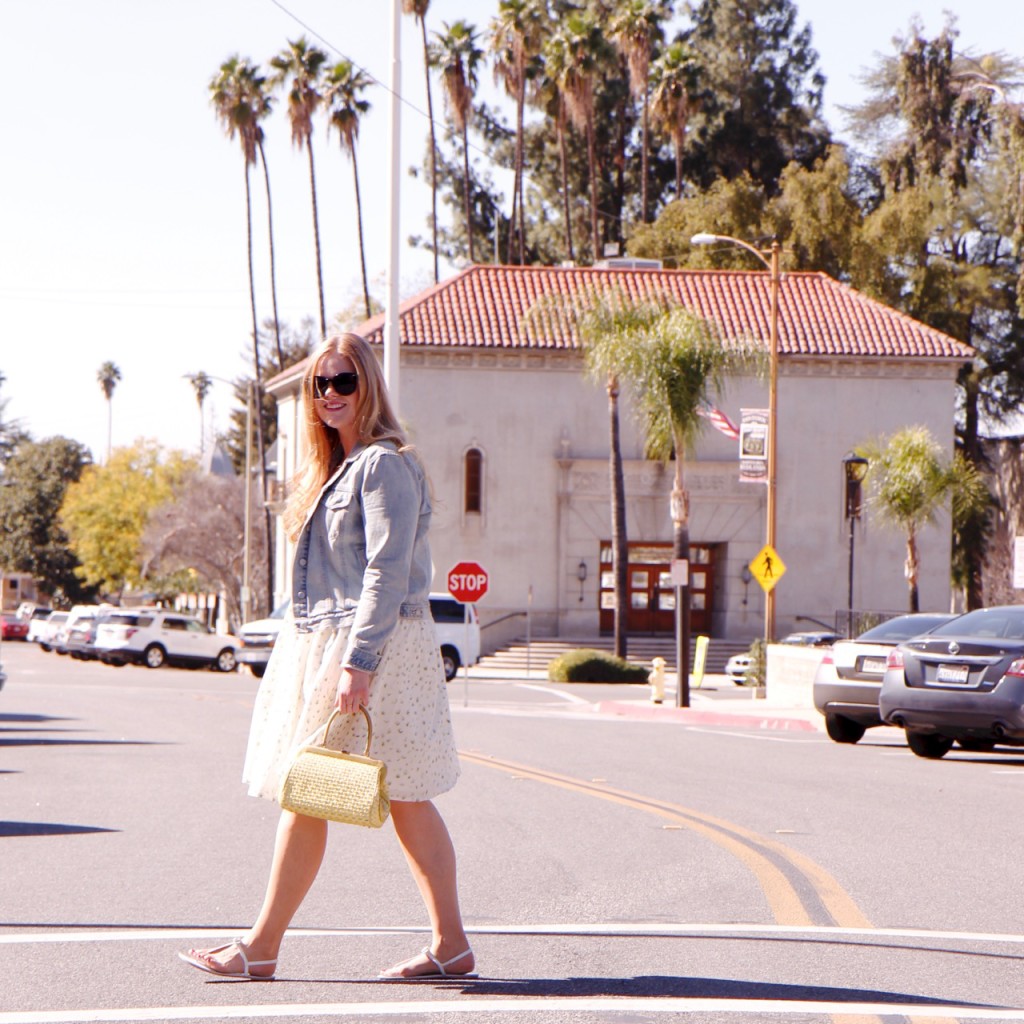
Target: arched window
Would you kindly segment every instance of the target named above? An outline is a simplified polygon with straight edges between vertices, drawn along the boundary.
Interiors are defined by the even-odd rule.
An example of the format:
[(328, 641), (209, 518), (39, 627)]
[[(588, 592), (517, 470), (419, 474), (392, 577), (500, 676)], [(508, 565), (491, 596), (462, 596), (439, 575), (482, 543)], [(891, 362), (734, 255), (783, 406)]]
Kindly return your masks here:
[(477, 448), (471, 448), (466, 451), (464, 458), (464, 509), (466, 513), (482, 514), (483, 460), (483, 453)]

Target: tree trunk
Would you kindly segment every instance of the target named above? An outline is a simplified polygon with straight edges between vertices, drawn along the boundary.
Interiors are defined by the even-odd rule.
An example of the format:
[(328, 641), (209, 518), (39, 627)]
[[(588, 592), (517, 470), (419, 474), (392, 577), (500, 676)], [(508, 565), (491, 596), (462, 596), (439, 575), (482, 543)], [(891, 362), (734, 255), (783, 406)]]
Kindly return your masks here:
[(565, 129), (564, 116), (560, 115), (560, 122), (558, 128), (558, 135), (560, 155), (560, 164), (567, 253), (567, 260), (575, 262), (573, 238), (573, 230), (567, 171), (567, 158), (565, 138)]
[(618, 657), (626, 658), (628, 649), (627, 627), (628, 603), (628, 544), (625, 509), (625, 490), (619, 426), (618, 401), (619, 390), (618, 381), (613, 375), (609, 375), (607, 386), (609, 402), (610, 450), (610, 483), (612, 502), (612, 555), (615, 598), (614, 621), (614, 652)]
[(317, 196), (311, 135), (306, 136), (306, 147), (308, 152), (312, 205), (317, 278), (318, 288), (320, 322), (322, 337), (325, 338), (327, 333), (322, 268), (320, 236), (318, 214)]
[(919, 563), (915, 531), (911, 528), (907, 538), (907, 556), (905, 564), (905, 576), (908, 582), (909, 594), (909, 611), (915, 613), (920, 610), (918, 585), (919, 571)]
[(524, 170), (524, 145), (523, 141), (525, 96), (525, 62), (521, 62), (519, 78), (519, 90), (517, 116), (516, 180), (517, 184), (519, 225), (518, 229), (519, 247), (519, 266), (525, 265), (525, 235)]
[(278, 370), (284, 370), (284, 358), (280, 335), (280, 325), (277, 302), (276, 289), (276, 270), (270, 185), (268, 168), (263, 144), (260, 140), (258, 144), (264, 173), (267, 206), (270, 274), (276, 348), (278, 359)]
[(596, 263), (601, 257), (598, 215), (598, 187), (596, 167), (595, 137), (593, 119), (593, 114), (588, 115), (587, 126), (587, 143), (591, 198), (590, 204), (591, 208), (592, 251), (592, 262)]
[(464, 186), (464, 204), (469, 260), (471, 264), (475, 262), (474, 253), (473, 231), (471, 215), (471, 186), (468, 153), (468, 124), (464, 123), (462, 132), (463, 140)]
[(363, 291), (366, 318), (369, 319), (372, 315), (367, 276), (365, 256), (363, 224), (361, 205), (361, 196), (355, 149), (351, 151), (357, 212), (357, 224)]
[[(980, 469), (983, 469), (979, 443), (978, 381), (975, 374), (971, 371), (963, 382), (965, 421), (962, 437), (963, 451), (965, 457)], [(984, 607), (983, 576), (984, 546), (984, 532), (971, 530), (971, 536), (974, 542), (968, 546), (966, 553), (966, 565), (967, 577), (965, 591), (965, 610), (969, 611)]]
[(648, 174), (649, 114), (648, 93), (645, 88), (643, 99), (642, 117), (641, 162), (641, 222), (645, 224), (648, 222)]
[(437, 233), (437, 185), (436, 162), (436, 141), (429, 68), (429, 49), (425, 19), (421, 16), (420, 21), (422, 34), (428, 115), (430, 130), (430, 162), (432, 211), (431, 216), (434, 283), (439, 283), (439, 263)]
[(682, 139), (675, 145), (675, 195), (677, 200), (682, 199)]

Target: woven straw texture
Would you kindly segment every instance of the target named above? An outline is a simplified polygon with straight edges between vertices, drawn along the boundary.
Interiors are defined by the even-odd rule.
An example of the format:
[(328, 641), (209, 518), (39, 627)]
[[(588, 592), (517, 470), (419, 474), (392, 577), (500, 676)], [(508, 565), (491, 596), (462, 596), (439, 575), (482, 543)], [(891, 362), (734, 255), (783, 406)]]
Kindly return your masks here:
[(283, 808), (303, 815), (373, 828), (380, 828), (388, 818), (390, 807), (386, 779), (386, 766), (380, 761), (361, 755), (311, 745), (299, 751), (281, 787), (280, 803)]

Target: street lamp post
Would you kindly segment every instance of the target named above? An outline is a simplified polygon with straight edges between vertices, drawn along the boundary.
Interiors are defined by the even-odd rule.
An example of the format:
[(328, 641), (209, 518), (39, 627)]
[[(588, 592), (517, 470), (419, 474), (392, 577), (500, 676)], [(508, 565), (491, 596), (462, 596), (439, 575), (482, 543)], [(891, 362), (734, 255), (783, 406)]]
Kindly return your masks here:
[[(707, 245), (721, 242), (738, 246), (755, 255), (770, 273), (769, 346), (769, 410), (766, 495), (766, 544), (774, 551), (776, 546), (777, 494), (777, 441), (778, 323), (781, 274), (780, 269), (781, 246), (776, 238), (768, 250), (762, 250), (742, 240), (729, 236), (701, 232), (692, 236), (691, 243), (695, 245)], [(772, 643), (775, 636), (775, 588), (767, 590), (765, 601), (765, 642)]]
[(853, 599), (855, 523), (860, 517), (862, 506), (862, 490), (861, 485), (868, 468), (868, 460), (849, 451), (843, 458), (845, 494), (845, 515), (848, 521), (848, 582), (847, 605), (847, 637), (853, 636)]

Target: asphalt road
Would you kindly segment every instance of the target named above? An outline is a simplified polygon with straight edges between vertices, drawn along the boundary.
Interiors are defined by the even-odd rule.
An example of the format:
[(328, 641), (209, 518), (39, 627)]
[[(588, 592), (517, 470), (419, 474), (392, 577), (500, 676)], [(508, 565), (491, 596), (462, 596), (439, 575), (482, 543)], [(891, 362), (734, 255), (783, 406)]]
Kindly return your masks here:
[[(326, 864), (283, 949), (277, 982), (258, 985), (218, 981), (182, 965), (175, 951), (243, 931), (260, 903), (277, 815), (274, 804), (245, 797), (239, 779), (256, 679), (203, 671), (104, 667), (9, 643), (2, 646), (9, 681), (0, 699), (0, 1024), (84, 1021), (242, 1020), (491, 1022), (828, 1021), (1024, 1020), (1023, 754), (953, 754), (933, 763), (912, 756), (895, 730), (873, 730), (857, 747), (833, 744), (819, 730), (767, 731), (723, 719), (716, 724), (599, 713), (597, 703), (625, 695), (621, 687), (554, 686), (511, 679), (458, 679), (451, 692), (464, 776), (439, 802), (459, 849), (463, 904), (482, 976), (479, 981), (402, 985), (377, 983), (376, 971), (414, 952), (426, 941), (422, 908), (388, 825), (379, 832), (333, 826)], [(350, 883), (352, 861), (366, 866), (358, 886)]]

